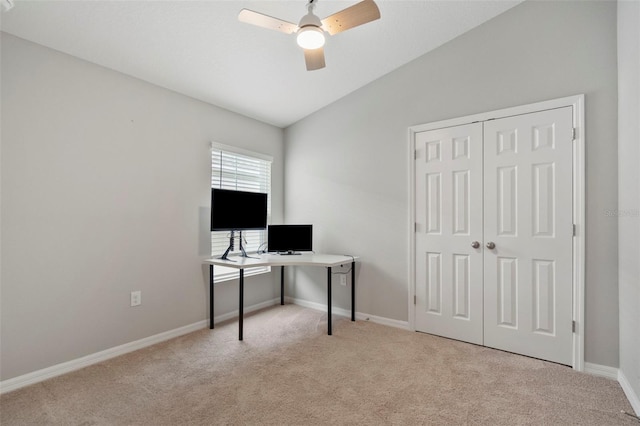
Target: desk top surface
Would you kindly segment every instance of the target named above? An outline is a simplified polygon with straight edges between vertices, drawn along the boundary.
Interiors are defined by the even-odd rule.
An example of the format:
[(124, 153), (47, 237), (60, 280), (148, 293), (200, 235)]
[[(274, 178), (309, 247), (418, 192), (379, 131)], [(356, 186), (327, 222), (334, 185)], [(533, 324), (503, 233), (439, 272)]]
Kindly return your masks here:
[(213, 265), (230, 267), (239, 269), (251, 267), (266, 266), (284, 266), (307, 265), (333, 267), (345, 264), (350, 264), (359, 258), (356, 256), (328, 254), (308, 254), (304, 253), (299, 255), (257, 254), (251, 254), (249, 258), (237, 256), (230, 256), (230, 260), (225, 260), (217, 258), (211, 258), (203, 260), (203, 263)]

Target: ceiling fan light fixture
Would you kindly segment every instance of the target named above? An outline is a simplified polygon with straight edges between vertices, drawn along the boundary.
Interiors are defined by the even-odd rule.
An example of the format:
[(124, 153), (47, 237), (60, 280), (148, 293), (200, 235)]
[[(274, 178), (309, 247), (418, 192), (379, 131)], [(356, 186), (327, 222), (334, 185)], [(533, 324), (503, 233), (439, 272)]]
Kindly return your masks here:
[(307, 8), (308, 13), (302, 17), (298, 25), (287, 21), (247, 9), (242, 9), (238, 16), (239, 21), (288, 34), (296, 34), (297, 44), (304, 50), (305, 64), (308, 71), (318, 70), (325, 67), (324, 51), (325, 39), (326, 35), (333, 35), (375, 20), (380, 18), (380, 12), (374, 0), (361, 0), (357, 3), (321, 20), (313, 12), (318, 0), (308, 0)]
[(297, 44), (302, 48), (311, 50), (320, 48), (324, 46), (325, 42), (325, 38), (324, 33), (321, 28), (313, 25), (309, 25), (304, 27), (300, 28), (297, 34)]

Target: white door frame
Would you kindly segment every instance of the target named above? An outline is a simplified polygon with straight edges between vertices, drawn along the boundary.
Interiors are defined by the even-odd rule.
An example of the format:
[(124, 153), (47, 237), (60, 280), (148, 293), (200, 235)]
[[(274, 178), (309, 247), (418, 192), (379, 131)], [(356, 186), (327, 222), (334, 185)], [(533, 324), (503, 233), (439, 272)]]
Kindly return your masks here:
[(409, 178), (409, 257), (408, 286), (409, 326), (410, 330), (415, 331), (415, 299), (416, 293), (415, 270), (415, 133), (449, 127), (458, 126), (475, 122), (507, 117), (569, 106), (573, 106), (573, 124), (575, 131), (573, 147), (573, 222), (576, 228), (573, 245), (573, 320), (576, 326), (573, 336), (573, 357), (572, 367), (578, 371), (583, 371), (584, 367), (585, 269), (585, 140), (584, 94), (572, 96), (498, 110), (419, 125), (409, 127)]

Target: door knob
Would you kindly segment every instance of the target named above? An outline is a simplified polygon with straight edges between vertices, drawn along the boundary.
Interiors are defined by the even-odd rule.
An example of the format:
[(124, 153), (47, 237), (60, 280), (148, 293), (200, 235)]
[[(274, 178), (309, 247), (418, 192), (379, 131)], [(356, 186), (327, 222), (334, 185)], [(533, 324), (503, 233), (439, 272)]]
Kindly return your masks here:
[(487, 248), (491, 250), (492, 250), (496, 247), (495, 243), (491, 242), (488, 242), (486, 245)]
[(480, 243), (477, 241), (473, 241), (471, 244), (472, 248), (476, 249), (480, 247)]

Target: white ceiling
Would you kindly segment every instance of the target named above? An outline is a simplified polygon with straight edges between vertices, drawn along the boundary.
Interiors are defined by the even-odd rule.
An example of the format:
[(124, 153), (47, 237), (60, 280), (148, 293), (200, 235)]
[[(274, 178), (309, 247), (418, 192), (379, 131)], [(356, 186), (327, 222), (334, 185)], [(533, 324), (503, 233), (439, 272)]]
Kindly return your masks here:
[[(0, 27), (3, 31), (198, 99), (280, 127), (285, 127), (518, 4), (523, 0), (426, 0), (422, 1), (376, 0), (381, 13), (381, 19), (328, 38), (325, 50), (327, 68), (306, 72), (302, 50), (295, 44), (295, 36), (268, 30), (239, 22), (236, 15), (243, 7), (295, 23), (306, 13), (306, 0), (288, 1), (218, 1), (100, 1), (16, 0), (13, 9), (2, 13)], [(358, 1), (319, 0), (315, 12), (321, 19), (353, 4)]]

